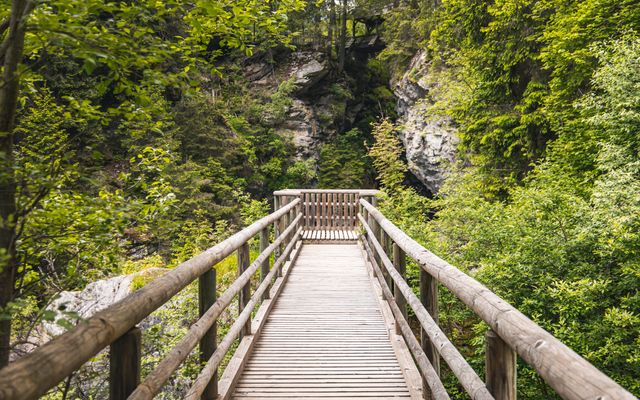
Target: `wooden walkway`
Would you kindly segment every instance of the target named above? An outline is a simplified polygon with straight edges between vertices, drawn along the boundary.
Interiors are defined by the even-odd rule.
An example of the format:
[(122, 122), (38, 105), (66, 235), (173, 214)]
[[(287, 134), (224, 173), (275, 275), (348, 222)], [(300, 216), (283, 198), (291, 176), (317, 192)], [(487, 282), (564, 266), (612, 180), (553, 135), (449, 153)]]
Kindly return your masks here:
[(398, 344), (401, 339), (393, 333), (393, 325), (385, 318), (384, 305), (379, 300), (358, 244), (304, 244), (300, 254), (253, 350), (236, 387), (233, 398), (239, 399), (346, 398), (371, 399), (400, 398), (416, 398), (421, 395), (408, 388), (406, 377), (419, 376), (413, 364), (405, 362), (404, 351)]
[[(99, 352), (109, 348), (109, 399), (114, 400), (151, 400), (160, 393), (197, 345), (202, 367), (183, 398), (187, 400), (214, 399), (389, 399), (400, 398), (446, 400), (451, 398), (440, 377), (441, 364), (457, 379), (456, 397), (462, 388), (473, 400), (516, 400), (518, 355), (562, 399), (638, 400), (635, 396), (480, 283), (426, 249), (390, 221), (376, 208), (378, 191), (357, 189), (341, 190), (289, 189), (274, 192), (274, 212), (167, 272), (134, 293), (78, 324), (74, 328), (0, 370), (0, 400), (36, 400), (65, 381), (83, 364), (93, 359)], [(198, 285), (199, 318), (141, 381), (142, 331), (137, 324), (195, 281)], [(489, 327), (485, 335), (485, 357), (484, 380), (456, 348), (439, 325), (439, 291), (443, 286)], [(220, 294), (215, 266), (235, 252), (237, 257), (238, 277)], [(237, 298), (238, 314), (221, 339), (217, 333), (219, 319)], [(406, 265), (411, 259), (419, 269), (419, 294), (406, 278)], [(260, 238), (260, 254), (251, 261), (250, 240)], [(220, 378), (216, 372), (230, 353), (234, 353)], [(259, 272), (261, 282), (255, 288), (251, 281)], [(416, 325), (410, 325), (406, 315), (410, 311)], [(479, 349), (465, 347), (465, 353)]]

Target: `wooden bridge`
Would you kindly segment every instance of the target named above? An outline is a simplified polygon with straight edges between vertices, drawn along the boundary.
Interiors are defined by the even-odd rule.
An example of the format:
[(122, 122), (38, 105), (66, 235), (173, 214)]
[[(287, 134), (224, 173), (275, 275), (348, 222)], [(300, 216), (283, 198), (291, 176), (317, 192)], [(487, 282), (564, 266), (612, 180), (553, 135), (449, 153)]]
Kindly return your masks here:
[[(607, 400), (636, 398), (484, 286), (425, 249), (377, 211), (377, 192), (368, 190), (287, 190), (274, 193), (276, 211), (181, 265), (122, 300), (83, 322), (0, 371), (0, 399), (34, 399), (48, 392), (106, 347), (110, 351), (110, 399), (150, 399), (159, 394), (168, 380), (196, 347), (203, 367), (185, 395), (185, 399), (402, 398), (449, 399), (440, 377), (443, 361), (472, 399), (515, 400), (517, 357), (532, 367), (561, 398)], [(199, 286), (200, 317), (153, 371), (140, 377), (141, 343), (145, 336), (136, 325), (196, 279)], [(487, 323), (484, 379), (471, 367), (438, 326), (438, 287), (445, 287)], [(236, 251), (239, 277), (222, 292), (218, 294), (215, 265)], [(218, 341), (217, 321), (221, 314), (237, 297), (239, 314), (225, 336)], [(419, 292), (415, 293), (405, 280), (406, 261), (411, 260), (420, 270)], [(260, 254), (251, 261), (249, 240), (259, 236)], [(238, 337), (239, 343), (222, 374), (217, 371)], [(409, 308), (418, 324), (409, 325)]]

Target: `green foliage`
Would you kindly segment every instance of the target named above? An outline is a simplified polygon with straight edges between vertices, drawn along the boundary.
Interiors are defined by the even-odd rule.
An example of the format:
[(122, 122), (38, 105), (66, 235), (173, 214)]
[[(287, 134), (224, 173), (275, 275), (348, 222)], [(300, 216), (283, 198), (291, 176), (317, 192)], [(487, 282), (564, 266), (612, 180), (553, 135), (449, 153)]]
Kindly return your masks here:
[(373, 164), (378, 174), (382, 187), (391, 192), (400, 187), (404, 179), (407, 168), (406, 163), (400, 158), (403, 153), (403, 148), (394, 126), (389, 120), (384, 120), (374, 126), (373, 133), (375, 142), (369, 150), (369, 155), (373, 160)]
[(366, 172), (366, 167), (364, 141), (360, 130), (354, 129), (339, 136), (336, 141), (322, 145), (320, 151), (320, 158), (318, 164), (318, 187), (323, 188), (340, 188), (345, 189), (360, 188), (364, 186), (364, 179)]
[[(591, 92), (574, 103), (583, 131), (579, 134), (562, 136), (547, 149), (547, 157), (534, 168), (522, 185), (511, 187), (507, 199), (496, 198), (488, 188), (495, 176), (484, 168), (459, 165), (447, 180), (438, 197), (428, 204), (436, 215), (424, 226), (424, 219), (411, 220), (417, 210), (407, 209), (407, 195), (404, 191), (384, 202), (385, 212), (429, 248), (463, 270), (467, 271), (633, 393), (640, 393), (639, 337), (640, 301), (638, 296), (640, 243), (640, 167), (638, 131), (640, 124), (640, 40), (632, 34), (618, 40), (604, 43), (590, 50), (597, 54), (600, 66), (593, 75)], [(483, 328), (457, 304), (443, 311), (445, 321), (454, 316), (463, 334), (459, 336), (452, 327), (447, 330), (461, 348), (476, 346), (476, 351), (465, 351), (474, 364), (481, 370), (481, 348)], [(529, 367), (521, 365), (519, 373), (519, 397), (529, 399), (551, 398), (549, 391)], [(579, 163), (580, 157), (589, 157), (590, 163)], [(450, 297), (445, 292), (443, 299), (449, 303)]]

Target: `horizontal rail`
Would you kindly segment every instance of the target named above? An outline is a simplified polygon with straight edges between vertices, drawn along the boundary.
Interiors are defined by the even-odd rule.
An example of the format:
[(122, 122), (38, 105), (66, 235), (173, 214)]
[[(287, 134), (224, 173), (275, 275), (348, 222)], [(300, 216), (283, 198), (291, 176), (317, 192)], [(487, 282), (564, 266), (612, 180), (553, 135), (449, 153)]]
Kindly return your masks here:
[(92, 317), (80, 322), (75, 328), (51, 341), (0, 370), (0, 399), (35, 399), (60, 382), (87, 361), (124, 334), (181, 290), (271, 224), (277, 221), (296, 207), (300, 200), (295, 199), (273, 213), (259, 220), (213, 247), (188, 260), (120, 301), (97, 313)]
[(562, 398), (572, 400), (592, 399), (605, 400), (632, 400), (637, 398), (572, 350), (483, 285), (429, 251), (402, 231), (386, 218), (375, 207), (362, 198), (360, 202), (366, 211), (396, 244), (438, 281), (446, 287), (492, 328), (521, 358), (535, 369), (538, 373)]
[(379, 190), (371, 189), (284, 189), (273, 192), (274, 196), (298, 196), (303, 193), (357, 193), (361, 196), (376, 196), (380, 193)]
[[(424, 352), (399, 307), (394, 300), (394, 296), (389, 287), (377, 262), (374, 257), (369, 257), (369, 261), (373, 267), (374, 275), (377, 279), (384, 296), (388, 303), (394, 316), (396, 323), (400, 325), (400, 330), (414, 358), (424, 380), (429, 387), (430, 391), (430, 397), (434, 400), (449, 400), (450, 398), (440, 378)], [(368, 242), (365, 240), (363, 243), (368, 254), (373, 254)]]
[[(132, 400), (150, 399), (158, 393), (166, 382), (195, 347), (203, 336), (233, 299), (250, 280), (252, 275), (258, 270), (264, 260), (268, 258), (273, 252), (297, 226), (303, 216), (299, 215), (289, 227), (269, 246), (256, 258), (248, 269), (243, 272), (198, 321), (193, 324), (182, 339), (167, 355), (127, 399)], [(273, 271), (277, 270), (278, 264), (283, 262), (282, 257), (273, 265)], [(269, 281), (265, 280), (267, 287), (273, 274), (270, 273), (267, 277)], [(295, 244), (295, 239), (290, 244)]]
[[(489, 392), (482, 380), (441, 330), (409, 286), (395, 268), (375, 236), (371, 228), (360, 214), (357, 214), (367, 233), (372, 246), (367, 242), (366, 246), (371, 250), (371, 246), (378, 257), (374, 262), (380, 261), (393, 281), (415, 313), (420, 324), (435, 345), (438, 352), (447, 363), (452, 371), (471, 398), (475, 400), (490, 400), (495, 399)], [(381, 270), (379, 276), (383, 275)]]

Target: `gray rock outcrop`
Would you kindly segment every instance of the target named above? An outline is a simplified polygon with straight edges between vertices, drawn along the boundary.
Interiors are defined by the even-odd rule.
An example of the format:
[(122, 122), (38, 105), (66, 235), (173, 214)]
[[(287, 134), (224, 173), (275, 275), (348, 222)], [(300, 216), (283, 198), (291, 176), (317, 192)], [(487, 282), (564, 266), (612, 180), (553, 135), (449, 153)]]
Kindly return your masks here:
[(400, 116), (399, 122), (403, 126), (400, 130), (400, 136), (404, 145), (409, 169), (433, 195), (437, 193), (446, 177), (450, 166), (454, 160), (456, 147), (458, 142), (457, 131), (450, 117), (437, 115), (428, 111), (433, 101), (429, 95), (434, 86), (428, 82), (429, 64), (426, 53), (420, 51), (412, 61), (408, 70), (400, 80), (393, 86), (394, 92), (398, 99), (397, 106), (397, 111)]
[(291, 138), (296, 150), (296, 156), (300, 159), (308, 159), (310, 158), (317, 159), (319, 155), (319, 148), (322, 138), (313, 107), (303, 100), (295, 99), (288, 111), (287, 118), (283, 124), (277, 128), (277, 132), (282, 136)]
[(307, 52), (302, 51), (293, 53), (291, 61), (288, 65), (289, 71), (289, 76), (294, 78), (294, 83), (297, 88), (297, 92), (300, 94), (308, 92), (315, 85), (323, 79), (329, 72), (329, 65), (323, 53), (315, 52)]

